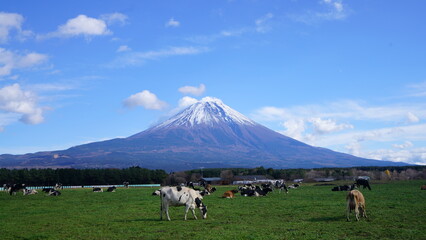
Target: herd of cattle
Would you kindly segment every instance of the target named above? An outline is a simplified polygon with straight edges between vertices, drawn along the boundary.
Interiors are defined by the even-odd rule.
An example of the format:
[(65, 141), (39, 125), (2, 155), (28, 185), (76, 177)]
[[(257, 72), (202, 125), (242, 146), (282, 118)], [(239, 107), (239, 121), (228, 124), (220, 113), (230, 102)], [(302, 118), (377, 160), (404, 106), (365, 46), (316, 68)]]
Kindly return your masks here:
[[(195, 219), (197, 219), (195, 212), (196, 208), (200, 209), (201, 215), (203, 219), (207, 218), (207, 207), (202, 201), (203, 197), (216, 191), (216, 188), (208, 184), (200, 184), (205, 189), (196, 188), (192, 182), (188, 182), (185, 186), (183, 185), (171, 187), (169, 186), (163, 187), (153, 192), (152, 195), (160, 196), (161, 200), (161, 208), (160, 219), (163, 219), (163, 213), (170, 222), (170, 217), (168, 211), (170, 206), (185, 206), (185, 212), (184, 219), (187, 220), (187, 214), (190, 209)], [(347, 204), (347, 221), (350, 221), (350, 213), (354, 211), (357, 222), (360, 216), (367, 218), (365, 207), (365, 199), (362, 193), (354, 188), (361, 187), (371, 189), (368, 179), (356, 179), (355, 183), (351, 185), (344, 185), (333, 187), (331, 191), (349, 191), (346, 198)], [(234, 198), (235, 194), (239, 193), (245, 197), (258, 197), (265, 196), (271, 191), (278, 190), (280, 194), (283, 190), (288, 194), (288, 189), (294, 189), (300, 187), (299, 183), (288, 186), (282, 181), (277, 181), (274, 183), (265, 183), (260, 185), (246, 184), (235, 189), (230, 190), (223, 193), (222, 198)], [(22, 191), (24, 195), (31, 195), (39, 193), (35, 190), (26, 188), (25, 184), (4, 184), (4, 189), (11, 195), (16, 195), (17, 192)], [(62, 188), (62, 184), (57, 184), (52, 188), (43, 188), (41, 192), (45, 192), (49, 196), (58, 196), (62, 193), (58, 190)], [(107, 192), (115, 192), (116, 186), (107, 187)], [(93, 192), (103, 192), (103, 189), (99, 187), (93, 187)], [(420, 188), (426, 191), (426, 184)], [(128, 189), (128, 183), (124, 185)]]

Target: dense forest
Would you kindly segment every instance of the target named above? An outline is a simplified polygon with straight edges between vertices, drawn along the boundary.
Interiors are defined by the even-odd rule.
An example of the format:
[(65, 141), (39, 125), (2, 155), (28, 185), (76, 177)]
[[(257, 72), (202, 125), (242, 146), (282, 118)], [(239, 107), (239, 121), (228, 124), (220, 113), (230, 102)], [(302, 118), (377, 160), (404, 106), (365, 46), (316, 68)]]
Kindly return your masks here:
[(132, 184), (154, 184), (174, 185), (191, 181), (195, 182), (199, 180), (203, 177), (220, 177), (230, 183), (239, 176), (254, 175), (264, 175), (271, 179), (282, 179), (289, 181), (296, 179), (304, 179), (304, 181), (313, 181), (317, 178), (333, 178), (337, 180), (349, 180), (356, 176), (368, 176), (373, 180), (395, 180), (426, 179), (426, 166), (383, 167), (330, 168), (306, 169), (276, 169), (260, 167), (250, 169), (246, 168), (235, 168), (227, 169), (223, 168), (201, 169), (196, 169), (188, 171), (174, 172), (168, 174), (163, 170), (151, 170), (136, 166), (123, 169), (15, 169), (0, 169), (0, 183), (24, 183), (28, 186), (51, 186), (57, 183), (61, 183), (65, 186), (96, 185), (119, 185), (126, 181)]
[(116, 185), (121, 184), (126, 181), (132, 184), (150, 184), (154, 183), (161, 184), (167, 176), (167, 173), (163, 170), (153, 170), (137, 167), (131, 167), (124, 169), (43, 169), (0, 169), (0, 183), (24, 183), (28, 186), (51, 186), (57, 183), (61, 183), (65, 186), (94, 185)]

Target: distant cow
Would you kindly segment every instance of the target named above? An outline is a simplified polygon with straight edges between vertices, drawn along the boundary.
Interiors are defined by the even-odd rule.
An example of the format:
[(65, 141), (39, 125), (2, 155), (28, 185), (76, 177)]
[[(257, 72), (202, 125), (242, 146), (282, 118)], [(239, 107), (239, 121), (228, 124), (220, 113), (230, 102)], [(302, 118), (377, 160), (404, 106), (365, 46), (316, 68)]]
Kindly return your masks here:
[(276, 181), (274, 185), (276, 189), (278, 187), (280, 194), (283, 189), (287, 192), (285, 193), (288, 193), (288, 189), (285, 183), (283, 182), (285, 181)]
[(235, 190), (230, 190), (225, 192), (222, 196), (224, 198), (234, 198), (235, 195), (233, 195), (239, 191), (237, 190), (233, 189)]
[(42, 191), (46, 193), (50, 193), (48, 192), (53, 191), (56, 189), (52, 188), (43, 188)]
[(98, 187), (93, 187), (93, 192), (103, 192), (103, 189)]
[(125, 188), (129, 188), (129, 182), (125, 181), (127, 182), (123, 182), (123, 184)]
[(113, 187), (108, 187), (107, 192), (115, 192), (116, 188), (115, 186), (111, 186)]
[(163, 219), (163, 212), (165, 212), (167, 218), (170, 222), (169, 211), (168, 213), (169, 206), (185, 206), (185, 212), (184, 219), (187, 220), (187, 213), (190, 208), (195, 219), (197, 219), (195, 212), (195, 208), (199, 208), (201, 212), (203, 220), (207, 217), (207, 207), (201, 202), (202, 196), (198, 192), (190, 188), (177, 186), (179, 187), (164, 187), (160, 189), (161, 195), (161, 208), (160, 219)]
[(348, 193), (346, 198), (347, 202), (347, 221), (350, 221), (349, 217), (350, 211), (354, 210), (357, 222), (358, 220), (359, 222), (359, 216), (361, 212), (362, 217), (368, 218), (367, 217), (365, 207), (365, 200), (363, 195), (360, 191), (356, 190), (353, 190)]
[(54, 191), (50, 191), (48, 195), (51, 196), (60, 196), (61, 194), (61, 192), (57, 190), (52, 190)]
[(426, 190), (426, 185), (422, 185), (424, 186), (421, 186), (421, 190)]
[(24, 192), (24, 191), (26, 188), (25, 184), (13, 184), (9, 189), (9, 194), (12, 195), (16, 195), (16, 192), (20, 191)]
[(355, 188), (355, 184), (353, 185), (345, 185), (337, 186), (333, 188), (332, 187), (332, 191), (347, 191), (354, 190)]
[(371, 189), (371, 188), (368, 180), (366, 179), (356, 179), (355, 185), (359, 188), (362, 185), (365, 190), (366, 186), (370, 191)]
[(36, 190), (32, 189), (24, 189), (23, 195), (31, 195), (38, 194), (38, 192)]

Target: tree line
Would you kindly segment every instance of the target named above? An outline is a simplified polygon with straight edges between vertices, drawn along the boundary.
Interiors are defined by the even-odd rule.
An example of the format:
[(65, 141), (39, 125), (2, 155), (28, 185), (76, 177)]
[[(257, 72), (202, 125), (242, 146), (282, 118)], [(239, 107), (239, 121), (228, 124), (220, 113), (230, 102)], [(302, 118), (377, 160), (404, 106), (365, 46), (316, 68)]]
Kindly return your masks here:
[(136, 166), (123, 169), (74, 169), (70, 168), (60, 169), (8, 169), (4, 168), (0, 169), (0, 183), (24, 183), (28, 186), (51, 186), (57, 183), (61, 183), (65, 186), (96, 185), (117, 185), (127, 181), (131, 184), (161, 184), (168, 175), (164, 170), (152, 170)]
[(298, 179), (303, 179), (307, 182), (316, 178), (333, 178), (337, 180), (349, 180), (356, 176), (368, 176), (373, 180), (397, 180), (426, 179), (426, 166), (383, 167), (368, 167), (334, 168), (298, 169), (276, 169), (260, 167), (254, 168), (224, 168), (196, 169), (187, 171), (173, 172), (168, 174), (163, 170), (152, 170), (135, 166), (130, 168), (120, 169), (74, 169), (70, 168), (62, 169), (8, 169), (4, 168), (0, 169), (0, 183), (24, 183), (29, 186), (51, 186), (61, 182), (65, 186), (94, 185), (118, 185), (128, 181), (131, 184), (155, 184), (174, 185), (189, 182), (187, 181), (197, 182), (203, 177), (220, 177), (230, 183), (239, 176), (256, 175), (264, 175), (271, 179), (283, 179), (287, 181)]

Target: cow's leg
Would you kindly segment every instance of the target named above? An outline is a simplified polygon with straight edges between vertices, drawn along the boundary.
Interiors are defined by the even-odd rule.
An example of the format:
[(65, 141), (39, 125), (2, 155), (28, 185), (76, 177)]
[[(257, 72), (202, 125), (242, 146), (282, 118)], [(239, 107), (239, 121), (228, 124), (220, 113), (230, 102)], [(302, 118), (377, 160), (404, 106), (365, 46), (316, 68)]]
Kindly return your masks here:
[(350, 221), (350, 212), (351, 212), (349, 203), (348, 202), (347, 209), (347, 221)]
[(171, 221), (168, 210), (168, 206), (165, 206), (164, 208), (168, 221)]
[(163, 204), (161, 200), (160, 207), (160, 220), (164, 219), (163, 218)]
[(356, 206), (355, 210), (356, 220), (359, 221), (359, 210), (360, 206), (358, 206), (360, 205)]
[(194, 219), (197, 219), (196, 215), (195, 210), (194, 208), (190, 208), (194, 217)]
[(367, 218), (366, 211), (365, 210), (365, 206), (363, 205), (361, 209), (362, 209), (362, 217)]

